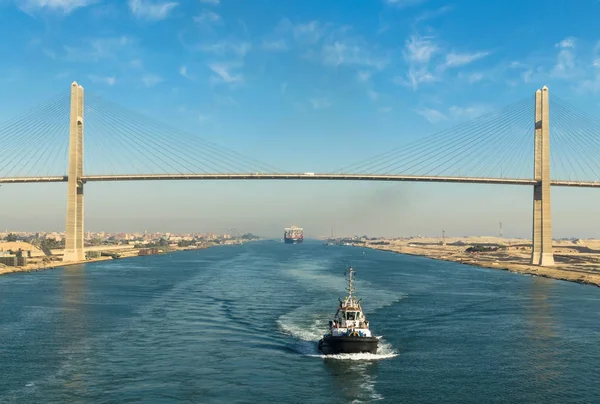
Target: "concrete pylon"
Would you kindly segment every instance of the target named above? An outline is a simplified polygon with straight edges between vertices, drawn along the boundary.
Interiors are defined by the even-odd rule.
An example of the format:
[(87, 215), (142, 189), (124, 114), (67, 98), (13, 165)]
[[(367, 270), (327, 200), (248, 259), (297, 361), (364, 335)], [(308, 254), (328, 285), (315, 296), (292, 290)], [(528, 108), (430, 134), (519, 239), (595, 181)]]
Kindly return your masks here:
[(80, 261), (85, 260), (84, 246), (83, 191), (83, 146), (84, 124), (84, 93), (83, 88), (75, 82), (73, 82), (71, 88), (70, 125), (69, 157), (68, 178), (67, 212), (66, 223), (66, 240), (63, 261), (67, 262)]
[(550, 197), (550, 157), (549, 94), (548, 89), (545, 85), (541, 90), (537, 90), (535, 96), (535, 134), (534, 157), (534, 178), (538, 183), (534, 185), (533, 200), (533, 220), (532, 253), (531, 264), (542, 266), (550, 266), (554, 265), (552, 242), (551, 204)]

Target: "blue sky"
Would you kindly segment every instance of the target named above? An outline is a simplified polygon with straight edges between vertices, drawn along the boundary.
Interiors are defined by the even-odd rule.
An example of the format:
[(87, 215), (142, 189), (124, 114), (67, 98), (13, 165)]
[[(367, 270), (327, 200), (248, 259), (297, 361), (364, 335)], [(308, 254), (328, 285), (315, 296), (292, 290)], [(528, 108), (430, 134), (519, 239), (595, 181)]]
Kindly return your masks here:
[[(6, 40), (0, 41), (0, 120), (4, 121), (58, 93), (76, 79), (86, 90), (202, 137), (290, 171), (328, 171), (451, 126), (531, 95), (542, 85), (591, 113), (597, 110), (600, 85), (600, 36), (596, 30), (600, 3), (594, 0), (570, 1), (489, 1), (387, 0), (349, 1), (137, 0), (0, 0), (0, 33)], [(158, 184), (96, 184), (87, 186), (86, 208), (89, 230), (137, 230), (145, 226), (167, 230), (217, 230), (235, 226), (276, 235), (285, 224), (303, 225), (311, 235), (328, 234), (332, 225), (347, 233), (412, 234), (437, 234), (444, 225), (448, 234), (495, 233), (498, 219), (504, 221), (505, 234), (528, 236), (530, 224), (530, 190), (426, 184), (199, 184)], [(568, 212), (575, 200), (591, 215), (598, 203), (598, 192), (579, 198), (585, 191), (560, 190), (555, 192), (556, 234), (599, 235), (600, 223)], [(0, 227), (37, 227), (19, 206), (37, 192), (37, 186), (4, 186), (0, 191), (15, 193), (7, 203), (11, 213), (0, 213)], [(36, 222), (52, 228), (63, 226), (64, 197), (61, 185), (47, 185), (47, 210), (40, 210)], [(179, 222), (164, 209), (175, 209), (183, 197), (190, 201)], [(387, 201), (365, 220), (357, 220), (359, 206), (363, 213), (380, 198)], [(471, 216), (475, 210), (480, 213), (464, 225), (464, 215)], [(193, 225), (185, 217), (197, 218)]]

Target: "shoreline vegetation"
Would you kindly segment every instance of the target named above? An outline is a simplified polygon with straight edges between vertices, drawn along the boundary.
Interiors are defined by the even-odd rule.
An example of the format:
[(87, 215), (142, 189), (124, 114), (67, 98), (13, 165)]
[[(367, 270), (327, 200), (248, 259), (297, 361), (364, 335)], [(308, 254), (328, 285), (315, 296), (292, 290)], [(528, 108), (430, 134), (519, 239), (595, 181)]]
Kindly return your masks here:
[[(218, 246), (243, 244), (249, 242), (258, 241), (258, 239), (238, 241), (234, 243), (206, 243), (200, 246), (193, 245), (182, 247), (142, 247), (127, 245), (104, 246), (88, 247), (85, 248), (86, 253), (97, 252), (97, 257), (87, 259), (82, 261), (66, 262), (62, 262), (62, 250), (52, 250), (53, 255), (48, 257), (38, 248), (28, 243), (18, 243), (18, 247), (25, 251), (32, 251), (32, 258), (29, 259), (31, 263), (23, 266), (6, 266), (0, 265), (0, 276), (10, 274), (26, 272), (34, 272), (102, 261), (156, 255), (163, 255), (181, 251), (200, 250)], [(150, 251), (150, 253), (140, 254), (143, 250)]]
[(455, 262), (479, 267), (503, 270), (517, 273), (585, 284), (589, 285), (600, 286), (600, 240), (592, 239), (576, 239), (554, 240), (553, 245), (555, 263), (554, 267), (543, 267), (535, 266), (530, 263), (531, 247), (531, 240), (494, 237), (476, 237), (426, 238), (420, 237), (396, 239), (370, 238), (361, 238), (328, 240), (326, 244), (335, 245), (347, 245), (424, 257), (437, 260)]

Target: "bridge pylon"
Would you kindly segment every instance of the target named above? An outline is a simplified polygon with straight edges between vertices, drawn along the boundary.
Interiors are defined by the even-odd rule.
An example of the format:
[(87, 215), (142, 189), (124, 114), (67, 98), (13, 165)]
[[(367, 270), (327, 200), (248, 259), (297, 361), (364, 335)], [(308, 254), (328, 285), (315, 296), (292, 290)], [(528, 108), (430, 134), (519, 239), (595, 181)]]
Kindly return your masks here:
[(533, 196), (533, 227), (531, 264), (541, 266), (554, 266), (554, 259), (552, 245), (552, 233), (550, 187), (550, 145), (549, 104), (549, 94), (548, 89), (545, 85), (542, 89), (538, 89), (535, 94), (535, 120), (534, 153), (534, 179), (538, 182), (534, 185)]
[(73, 81), (71, 88), (70, 123), (69, 157), (67, 206), (65, 247), (63, 261), (67, 262), (80, 261), (85, 260), (84, 245), (84, 220), (83, 216), (84, 212), (83, 187), (83, 151), (84, 129), (84, 88)]

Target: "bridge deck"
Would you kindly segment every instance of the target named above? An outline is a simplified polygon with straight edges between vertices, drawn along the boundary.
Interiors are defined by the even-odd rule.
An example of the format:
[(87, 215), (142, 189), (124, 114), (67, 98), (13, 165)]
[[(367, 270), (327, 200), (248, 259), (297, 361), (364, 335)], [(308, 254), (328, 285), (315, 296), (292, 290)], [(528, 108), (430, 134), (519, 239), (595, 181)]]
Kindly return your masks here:
[[(134, 174), (112, 175), (90, 175), (82, 177), (84, 182), (129, 181), (185, 180), (274, 180), (343, 181), (389, 181), (422, 182), (469, 183), (515, 185), (533, 185), (537, 182), (532, 179), (467, 177), (437, 176), (393, 175), (347, 174), (275, 174), (253, 173), (241, 173), (239, 174)], [(63, 182), (69, 181), (67, 176), (49, 176), (45, 177), (24, 177), (0, 178), (0, 183), (40, 183)], [(600, 188), (600, 181), (577, 181), (551, 180), (552, 186)]]

